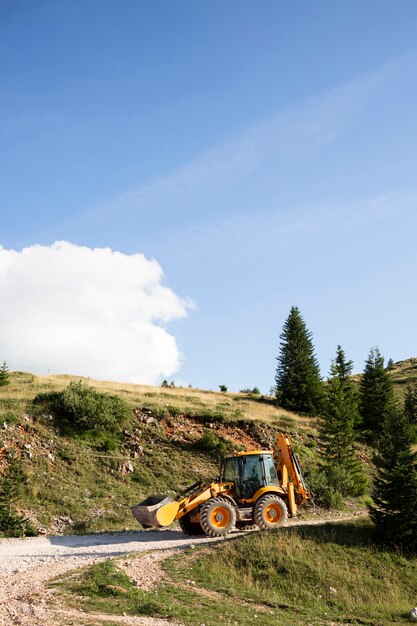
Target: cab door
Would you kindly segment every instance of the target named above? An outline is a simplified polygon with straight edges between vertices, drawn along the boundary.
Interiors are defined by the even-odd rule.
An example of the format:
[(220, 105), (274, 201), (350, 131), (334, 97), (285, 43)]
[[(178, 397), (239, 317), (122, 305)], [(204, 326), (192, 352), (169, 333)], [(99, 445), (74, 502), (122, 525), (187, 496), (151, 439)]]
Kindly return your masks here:
[(239, 490), (240, 492), (239, 497), (246, 500), (250, 500), (258, 489), (265, 484), (263, 463), (262, 460), (262, 455), (252, 454), (254, 455), (241, 456), (239, 460), (240, 462), (240, 473)]

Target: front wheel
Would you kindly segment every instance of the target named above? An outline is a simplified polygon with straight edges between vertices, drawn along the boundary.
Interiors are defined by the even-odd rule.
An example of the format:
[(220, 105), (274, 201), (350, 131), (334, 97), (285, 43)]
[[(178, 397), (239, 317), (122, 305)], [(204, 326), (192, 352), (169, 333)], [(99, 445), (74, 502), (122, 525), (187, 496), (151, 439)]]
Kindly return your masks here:
[(186, 534), (192, 536), (200, 535), (205, 534), (201, 527), (199, 523), (191, 522), (190, 513), (187, 513), (182, 517), (178, 520), (181, 530)]
[(210, 537), (221, 537), (229, 534), (235, 525), (236, 517), (235, 507), (227, 500), (217, 497), (213, 497), (203, 504), (200, 511), (200, 525), (204, 532)]
[(261, 529), (272, 529), (277, 528), (287, 521), (288, 514), (286, 505), (280, 497), (271, 494), (262, 497), (257, 501), (254, 507), (253, 518), (256, 525)]

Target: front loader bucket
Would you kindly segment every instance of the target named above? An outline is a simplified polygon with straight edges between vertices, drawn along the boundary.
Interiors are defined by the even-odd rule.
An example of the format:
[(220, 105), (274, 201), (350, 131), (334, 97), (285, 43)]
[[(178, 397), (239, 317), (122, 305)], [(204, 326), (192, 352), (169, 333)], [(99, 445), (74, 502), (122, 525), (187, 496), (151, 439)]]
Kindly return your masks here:
[(154, 495), (151, 495), (142, 502), (132, 507), (131, 508), (132, 513), (138, 522), (145, 528), (150, 528), (154, 527), (158, 528), (167, 526), (173, 522), (179, 510), (179, 503), (169, 496), (158, 494)]

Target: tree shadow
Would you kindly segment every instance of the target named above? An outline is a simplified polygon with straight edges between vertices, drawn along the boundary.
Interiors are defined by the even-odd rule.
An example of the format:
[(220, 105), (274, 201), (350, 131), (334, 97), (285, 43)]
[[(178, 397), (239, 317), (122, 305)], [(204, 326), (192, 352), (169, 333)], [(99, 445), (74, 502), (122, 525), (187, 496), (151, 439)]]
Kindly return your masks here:
[(315, 525), (314, 524), (301, 526), (288, 527), (284, 530), (290, 534), (295, 534), (302, 538), (311, 540), (317, 543), (331, 543), (345, 547), (377, 547), (374, 536), (374, 531), (373, 527), (368, 519), (353, 522), (326, 522), (325, 524)]

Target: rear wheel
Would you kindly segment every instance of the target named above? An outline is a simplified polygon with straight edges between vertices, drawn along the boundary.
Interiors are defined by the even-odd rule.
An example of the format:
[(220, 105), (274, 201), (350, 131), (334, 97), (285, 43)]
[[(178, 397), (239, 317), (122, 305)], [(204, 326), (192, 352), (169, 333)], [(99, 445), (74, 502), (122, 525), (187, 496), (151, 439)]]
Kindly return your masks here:
[(257, 501), (254, 508), (253, 518), (256, 525), (261, 529), (270, 529), (277, 528), (283, 524), (287, 520), (288, 514), (286, 505), (283, 500), (279, 497), (271, 494), (264, 496)]
[(236, 517), (235, 507), (227, 500), (215, 497), (210, 499), (201, 507), (200, 514), (200, 522), (202, 530), (210, 537), (221, 537), (229, 534), (235, 525)]
[(181, 529), (185, 534), (190, 535), (198, 535), (205, 534), (199, 523), (195, 522), (191, 522), (190, 513), (186, 514), (178, 520)]

